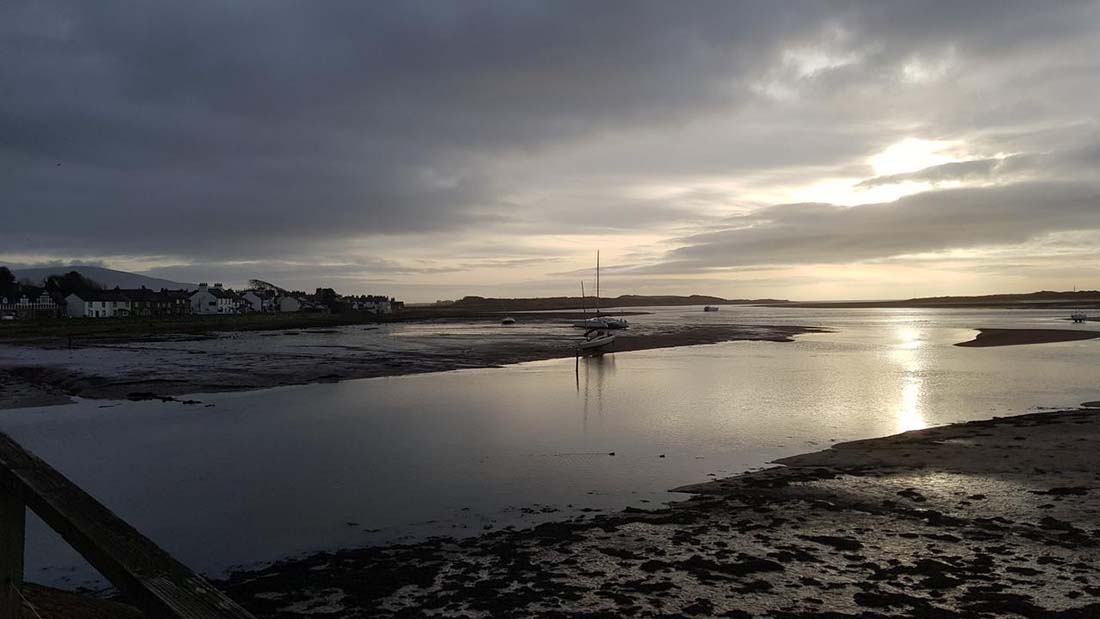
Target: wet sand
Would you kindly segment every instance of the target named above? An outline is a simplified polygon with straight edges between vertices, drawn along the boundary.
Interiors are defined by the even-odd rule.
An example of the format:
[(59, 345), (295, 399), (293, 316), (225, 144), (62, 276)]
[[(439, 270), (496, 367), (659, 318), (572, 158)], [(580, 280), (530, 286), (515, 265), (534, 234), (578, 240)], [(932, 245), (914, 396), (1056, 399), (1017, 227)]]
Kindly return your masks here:
[(35, 376), (36, 368), (0, 368), (0, 409), (48, 406), (70, 403), (72, 399), (61, 386), (50, 381), (44, 381)]
[[(1054, 412), (925, 430), (887, 438), (844, 444), (825, 451), (781, 460), (784, 467), (687, 488), (696, 497), (669, 509), (647, 512), (634, 510), (459, 541), (438, 540), (422, 544), (328, 553), (231, 578), (220, 584), (259, 616), (297, 616), (329, 610), (332, 616), (611, 616), (854, 617), (1091, 617), (1100, 612), (1100, 578), (1097, 545), (1100, 539), (1100, 465), (1094, 455), (1100, 444), (1100, 410)], [(790, 338), (769, 327), (739, 327), (742, 336)], [(46, 380), (47, 384), (83, 378), (63, 375)]]
[[(73, 350), (0, 345), (0, 409), (66, 403), (71, 396), (105, 399), (170, 399), (183, 394), (238, 391), (293, 385), (472, 368), (487, 368), (523, 362), (573, 357), (583, 330), (573, 329), (565, 337), (549, 331), (537, 336), (525, 336), (496, 331), (493, 338), (474, 330), (473, 334), (447, 338), (424, 337), (423, 345), (395, 352), (382, 346), (346, 345), (339, 330), (326, 330), (227, 334), (231, 338), (274, 338), (315, 334), (309, 345), (267, 346), (255, 339), (255, 349), (226, 351), (204, 345), (173, 348), (172, 340), (163, 338), (144, 346), (134, 342), (77, 345)], [(789, 342), (800, 333), (822, 331), (812, 327), (741, 325), (665, 325), (622, 331), (607, 353), (737, 341)], [(525, 323), (561, 321), (562, 315), (524, 316)], [(185, 337), (188, 343), (210, 339), (216, 345), (217, 336)]]
[(780, 467), (680, 489), (695, 494), (691, 499), (657, 511), (634, 510), (498, 533), (461, 541), (440, 539), (413, 545), (370, 548), (322, 554), (232, 576), (218, 585), (259, 617), (291, 617), (327, 611), (327, 616), (578, 617), (635, 616), (639, 617), (832, 618), (936, 617), (966, 619), (1006, 617), (1081, 619), (1100, 616), (1100, 463), (1100, 411), (1079, 409), (967, 423), (842, 444), (824, 451), (782, 459)]
[(1054, 329), (1014, 329), (986, 328), (979, 330), (978, 335), (972, 340), (955, 344), (956, 346), (969, 347), (983, 347), (1006, 346), (1049, 343), (1094, 339), (1100, 337), (1100, 332), (1094, 331)]

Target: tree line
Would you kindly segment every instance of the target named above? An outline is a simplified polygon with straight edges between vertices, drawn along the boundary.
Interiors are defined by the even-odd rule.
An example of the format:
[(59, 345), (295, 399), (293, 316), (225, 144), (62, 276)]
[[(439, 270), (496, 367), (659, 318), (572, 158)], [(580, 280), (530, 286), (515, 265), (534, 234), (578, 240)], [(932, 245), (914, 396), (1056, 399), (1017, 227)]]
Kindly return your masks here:
[(76, 271), (71, 271), (64, 274), (54, 274), (47, 277), (44, 281), (37, 284), (28, 280), (18, 281), (14, 273), (7, 266), (0, 266), (0, 298), (6, 298), (14, 302), (25, 294), (29, 295), (38, 293), (43, 289), (52, 296), (63, 298), (70, 294), (104, 289), (102, 285)]

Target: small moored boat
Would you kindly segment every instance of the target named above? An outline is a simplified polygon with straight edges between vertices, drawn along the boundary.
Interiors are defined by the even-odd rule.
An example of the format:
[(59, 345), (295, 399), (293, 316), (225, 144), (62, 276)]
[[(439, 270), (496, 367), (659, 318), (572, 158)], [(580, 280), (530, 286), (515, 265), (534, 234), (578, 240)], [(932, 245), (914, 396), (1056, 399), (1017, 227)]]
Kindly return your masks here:
[(704, 306), (703, 311), (706, 312), (715, 312), (719, 311), (719, 307), (717, 306), (713, 306), (707, 305), (709, 306)]
[(501, 321), (501, 325), (513, 325), (517, 322), (514, 318), (510, 317), (506, 317)]
[(586, 333), (585, 340), (578, 344), (578, 349), (580, 352), (593, 351), (598, 351), (608, 346), (614, 342), (616, 338), (615, 334), (608, 333), (602, 330), (595, 330)]
[(609, 328), (606, 320), (602, 317), (595, 318), (588, 318), (573, 322), (573, 326), (575, 327), (587, 329), (605, 329)]

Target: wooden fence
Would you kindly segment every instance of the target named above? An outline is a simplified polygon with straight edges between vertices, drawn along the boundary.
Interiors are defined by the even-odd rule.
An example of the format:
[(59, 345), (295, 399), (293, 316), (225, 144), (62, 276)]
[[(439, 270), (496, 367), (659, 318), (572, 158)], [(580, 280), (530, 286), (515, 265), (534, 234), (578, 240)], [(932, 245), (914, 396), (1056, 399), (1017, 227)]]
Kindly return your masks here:
[(26, 450), (8, 435), (0, 432), (0, 619), (22, 618), (25, 518), (28, 507), (77, 551), (124, 595), (129, 603), (141, 610), (149, 618), (250, 618), (250, 614), (117, 516), (45, 462)]

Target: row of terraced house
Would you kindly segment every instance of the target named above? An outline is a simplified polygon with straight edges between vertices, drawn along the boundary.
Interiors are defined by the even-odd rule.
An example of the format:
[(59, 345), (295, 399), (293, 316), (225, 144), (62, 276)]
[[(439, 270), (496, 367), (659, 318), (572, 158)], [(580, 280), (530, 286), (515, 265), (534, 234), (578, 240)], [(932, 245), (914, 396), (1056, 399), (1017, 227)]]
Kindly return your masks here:
[[(0, 317), (26, 319), (62, 316), (74, 318), (161, 317), (198, 314), (205, 315), (313, 311), (329, 311), (331, 307), (308, 295), (271, 290), (249, 290), (238, 293), (217, 283), (212, 286), (202, 282), (196, 290), (183, 290), (122, 289), (118, 288), (75, 292), (65, 296), (32, 286), (23, 286), (18, 299), (0, 298)], [(400, 303), (386, 297), (377, 296), (339, 297), (341, 308), (380, 314), (390, 314)]]

